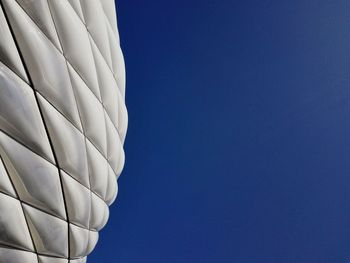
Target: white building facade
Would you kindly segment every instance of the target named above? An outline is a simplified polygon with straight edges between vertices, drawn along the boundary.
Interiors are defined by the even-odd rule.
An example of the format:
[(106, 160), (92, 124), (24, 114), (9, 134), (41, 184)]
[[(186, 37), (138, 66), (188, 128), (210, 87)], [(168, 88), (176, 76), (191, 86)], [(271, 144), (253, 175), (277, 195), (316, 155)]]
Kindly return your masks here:
[(125, 74), (124, 59), (120, 48), (114, 0), (0, 0), (0, 262), (13, 263), (77, 263), (86, 262), (86, 257), (94, 248), (98, 239), (98, 232), (107, 222), (109, 215), (109, 207), (115, 199), (117, 194), (117, 179), (123, 167), (125, 157), (123, 148), (127, 127), (127, 111), (125, 105)]

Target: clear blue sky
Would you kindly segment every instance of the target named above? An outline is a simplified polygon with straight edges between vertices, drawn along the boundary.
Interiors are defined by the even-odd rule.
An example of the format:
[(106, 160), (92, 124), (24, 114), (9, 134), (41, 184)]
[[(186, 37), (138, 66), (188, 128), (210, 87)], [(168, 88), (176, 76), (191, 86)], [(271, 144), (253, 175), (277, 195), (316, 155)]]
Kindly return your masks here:
[(326, 263), (350, 263), (350, 0), (320, 0), (316, 1), (294, 0), (178, 0), (174, 1), (154, 0), (118, 1), (119, 28), (127, 67), (127, 102), (130, 120), (126, 146), (126, 167), (119, 181), (120, 189), (118, 199), (111, 208), (111, 216), (89, 261), (93, 263)]

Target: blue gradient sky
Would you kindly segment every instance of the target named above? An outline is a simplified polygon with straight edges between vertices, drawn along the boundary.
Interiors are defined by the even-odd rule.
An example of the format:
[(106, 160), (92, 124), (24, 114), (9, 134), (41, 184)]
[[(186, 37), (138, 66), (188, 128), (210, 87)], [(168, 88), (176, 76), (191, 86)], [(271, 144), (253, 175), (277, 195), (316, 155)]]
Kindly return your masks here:
[(174, 1), (154, 0), (134, 0), (130, 1), (118, 1), (119, 26), (127, 69), (127, 102), (130, 120), (126, 146), (126, 167), (119, 181), (120, 192), (117, 201), (111, 208), (110, 220), (100, 236), (100, 242), (88, 261), (92, 263), (292, 263), (350, 263), (350, 0), (321, 0), (315, 1), (291, 0), (178, 0)]

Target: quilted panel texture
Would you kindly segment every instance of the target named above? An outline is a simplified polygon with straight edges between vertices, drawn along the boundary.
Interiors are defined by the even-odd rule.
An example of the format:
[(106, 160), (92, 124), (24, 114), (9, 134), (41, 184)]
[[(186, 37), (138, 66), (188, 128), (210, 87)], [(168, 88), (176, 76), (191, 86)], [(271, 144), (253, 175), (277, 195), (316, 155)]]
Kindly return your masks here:
[(117, 180), (123, 168), (125, 159), (123, 147), (126, 134), (128, 117), (125, 105), (125, 67), (118, 34), (114, 0), (0, 0), (0, 262), (13, 263), (79, 263), (86, 262), (88, 254), (94, 249), (98, 239), (98, 233), (107, 222), (109, 215), (109, 207), (115, 200), (118, 188)]

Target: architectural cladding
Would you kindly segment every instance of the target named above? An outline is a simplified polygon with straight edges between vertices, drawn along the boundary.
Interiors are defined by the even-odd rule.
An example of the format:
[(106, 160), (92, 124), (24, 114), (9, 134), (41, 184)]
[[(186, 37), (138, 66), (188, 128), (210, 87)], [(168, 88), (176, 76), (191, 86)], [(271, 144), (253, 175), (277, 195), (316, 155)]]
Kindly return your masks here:
[(114, 2), (113, 0), (0, 0), (0, 263), (77, 263), (86, 262), (86, 257), (93, 249), (98, 239), (98, 232), (105, 224), (109, 215), (108, 207), (115, 199), (117, 192), (117, 180), (124, 164), (124, 155), (123, 146), (127, 125), (127, 113), (124, 100), (125, 90), (125, 79), (124, 62), (119, 43)]

